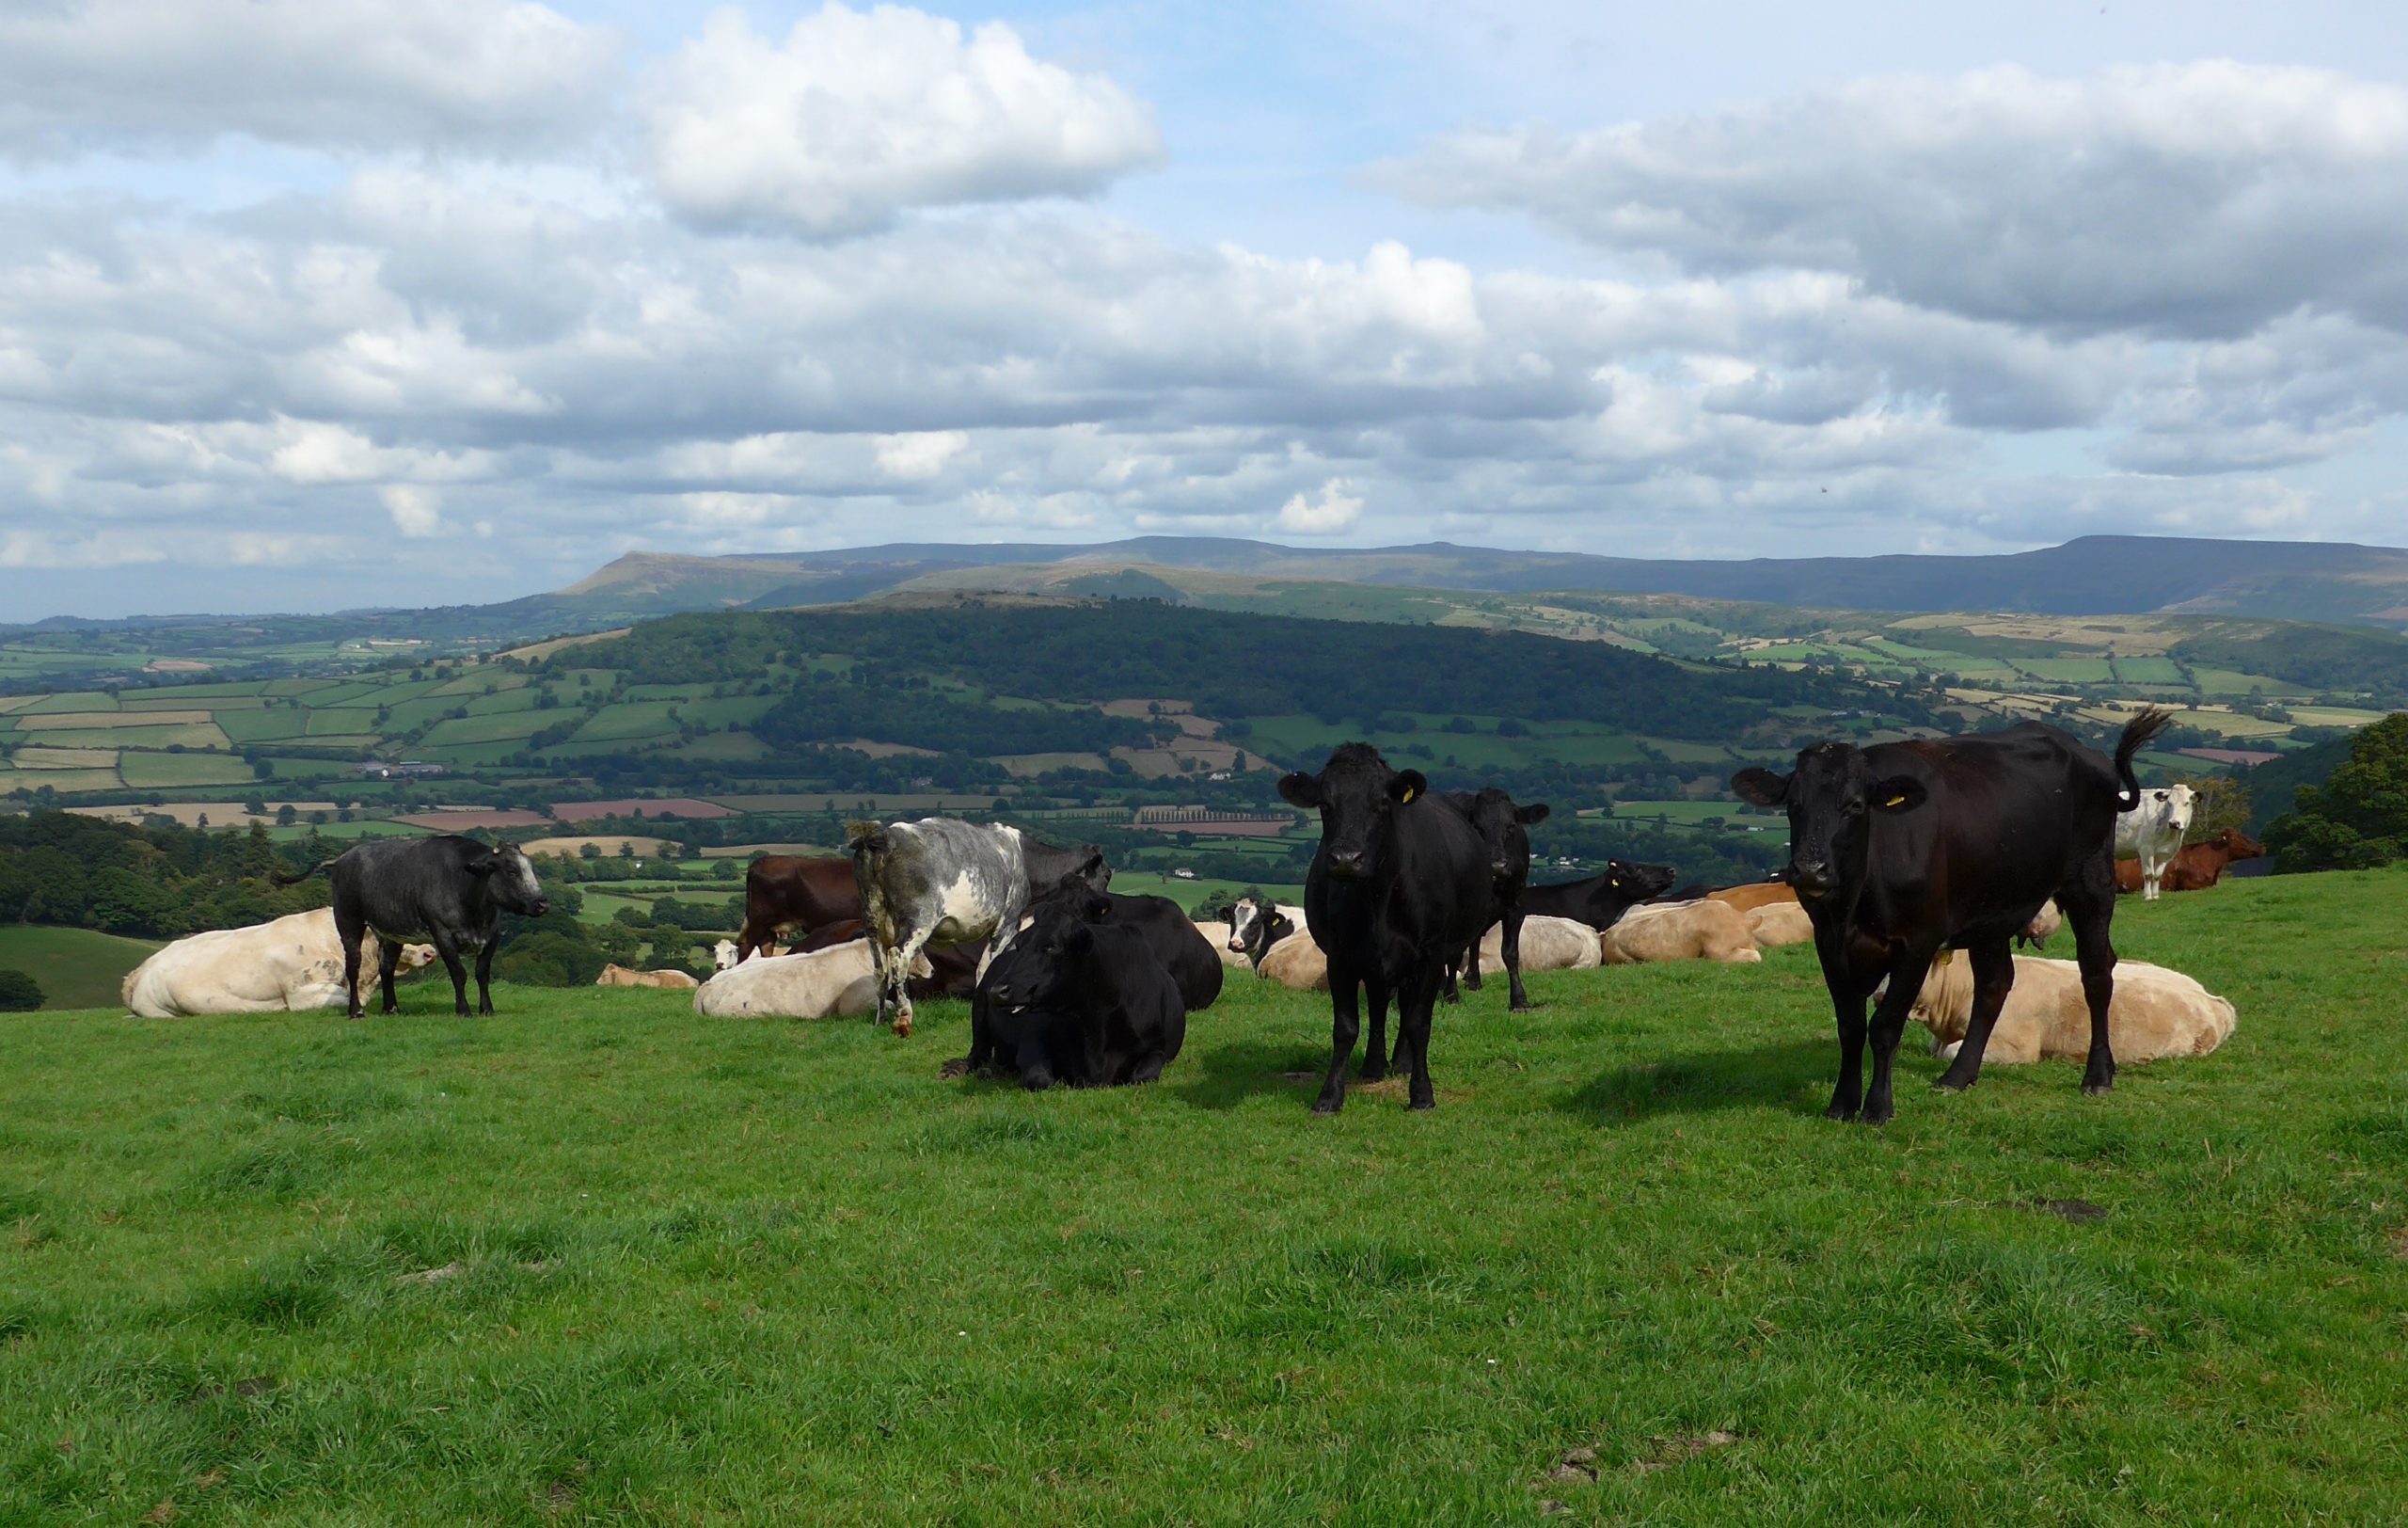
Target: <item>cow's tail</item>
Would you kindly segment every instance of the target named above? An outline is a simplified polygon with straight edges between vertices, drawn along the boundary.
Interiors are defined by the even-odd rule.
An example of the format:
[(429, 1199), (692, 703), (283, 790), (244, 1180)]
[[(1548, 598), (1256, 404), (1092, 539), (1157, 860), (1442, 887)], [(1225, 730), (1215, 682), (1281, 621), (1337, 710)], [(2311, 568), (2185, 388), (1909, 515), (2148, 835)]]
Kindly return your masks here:
[(271, 870), (269, 878), (273, 884), (281, 886), (295, 884), (328, 869), (335, 862), (334, 856), (321, 861), (303, 871), (290, 872), (280, 869)]
[(2137, 753), (2167, 729), (2173, 719), (2170, 712), (2156, 707), (2147, 707), (2128, 721), (2119, 737), (2114, 756), (2114, 766), (2119, 788), (2117, 808), (2119, 812), (2131, 812), (2140, 804), (2141, 792), (2131, 763)]

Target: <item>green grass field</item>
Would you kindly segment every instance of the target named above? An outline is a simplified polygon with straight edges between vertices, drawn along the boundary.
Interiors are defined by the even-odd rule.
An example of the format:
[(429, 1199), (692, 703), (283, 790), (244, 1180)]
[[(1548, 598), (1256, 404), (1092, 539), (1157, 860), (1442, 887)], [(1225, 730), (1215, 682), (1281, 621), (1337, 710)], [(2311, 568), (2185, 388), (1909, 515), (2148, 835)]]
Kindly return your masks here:
[(2408, 977), (2408, 871), (2241, 883), (2121, 912), (2123, 950), (2189, 970), (2239, 1003), (2240, 1032), (2214, 1057), (2127, 1069), (2111, 1098), (2082, 1097), (2071, 1063), (1994, 1069), (1962, 1097), (1926, 1090), (1939, 1066), (1909, 1041), (1898, 1120), (1879, 1131), (1823, 1122), (1834, 1052), (1811, 955), (1793, 947), (1754, 967), (1634, 967), (1534, 977), (1537, 1012), (1507, 1015), (1500, 983), (1440, 1016), (1432, 1050), (1440, 1108), (1410, 1115), (1393, 1083), (1357, 1091), (1337, 1120), (1307, 1112), (1327, 1042), (1327, 1001), (1236, 978), (1157, 1087), (1048, 1096), (935, 1076), (965, 1039), (960, 1008), (930, 1004), (908, 1043), (865, 1023), (697, 1020), (680, 993), (502, 989), (496, 1019), (455, 1021), (436, 982), (406, 990), (403, 1016), (354, 1025), (320, 1014), (135, 1023), (106, 1013), (10, 1017), (0, 1120), (0, 1520), (249, 1523), (1455, 1523), (1542, 1521), (1662, 1523), (2394, 1521), (2400, 1511), (2408, 1325), (2408, 1035), (2385, 1021)]
[[(119, 985), (124, 975), (160, 947), (158, 942), (124, 938), (81, 929), (11, 923), (0, 925), (0, 969), (23, 970), (33, 977), (43, 989), (46, 1010), (113, 1008), (120, 1002)], [(0, 1030), (15, 1021), (16, 1015), (0, 1015)]]

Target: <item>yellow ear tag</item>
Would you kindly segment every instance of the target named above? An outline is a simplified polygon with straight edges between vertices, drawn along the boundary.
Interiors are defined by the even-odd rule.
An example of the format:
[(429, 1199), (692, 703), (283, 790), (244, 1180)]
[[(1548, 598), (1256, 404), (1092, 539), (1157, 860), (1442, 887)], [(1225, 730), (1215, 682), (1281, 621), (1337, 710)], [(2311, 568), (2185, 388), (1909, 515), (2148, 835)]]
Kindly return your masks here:
[(1418, 790), (1414, 788), (1408, 786), (1400, 799), (1400, 804), (1408, 804), (1418, 797)]
[(1905, 804), (1908, 798), (1906, 794), (1902, 792), (1893, 796), (1883, 803), (1884, 806), (1890, 808), (1897, 807)]

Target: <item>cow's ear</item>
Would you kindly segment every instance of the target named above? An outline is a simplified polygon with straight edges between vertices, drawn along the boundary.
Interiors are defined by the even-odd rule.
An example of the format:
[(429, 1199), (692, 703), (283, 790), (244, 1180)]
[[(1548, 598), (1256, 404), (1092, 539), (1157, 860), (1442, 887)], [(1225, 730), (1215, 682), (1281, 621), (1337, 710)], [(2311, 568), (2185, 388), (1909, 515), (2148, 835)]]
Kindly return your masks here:
[(1282, 776), (1278, 784), (1278, 792), (1281, 798), (1291, 805), (1307, 809), (1317, 809), (1323, 804), (1321, 783), (1317, 776), (1301, 772), (1291, 772)]
[(1927, 791), (1922, 784), (1910, 776), (1897, 775), (1874, 782), (1869, 790), (1869, 803), (1877, 810), (1890, 813), (1909, 812), (1923, 804), (1927, 798)]
[(472, 875), (488, 876), (494, 873), (499, 867), (499, 858), (489, 851), (466, 863), (466, 867)]
[(1426, 777), (1418, 771), (1407, 770), (1392, 777), (1388, 784), (1389, 794), (1399, 805), (1408, 804), (1427, 790)]
[(1784, 804), (1793, 778), (1758, 767), (1750, 767), (1733, 776), (1730, 783), (1734, 791), (1741, 800), (1761, 807), (1771, 807)]
[(1080, 915), (1084, 922), (1092, 924), (1105, 921), (1111, 911), (1111, 903), (1105, 897), (1090, 893), (1080, 908)]
[(1517, 821), (1525, 825), (1533, 825), (1546, 820), (1550, 814), (1550, 808), (1547, 804), (1540, 803), (1519, 807), (1515, 815)]

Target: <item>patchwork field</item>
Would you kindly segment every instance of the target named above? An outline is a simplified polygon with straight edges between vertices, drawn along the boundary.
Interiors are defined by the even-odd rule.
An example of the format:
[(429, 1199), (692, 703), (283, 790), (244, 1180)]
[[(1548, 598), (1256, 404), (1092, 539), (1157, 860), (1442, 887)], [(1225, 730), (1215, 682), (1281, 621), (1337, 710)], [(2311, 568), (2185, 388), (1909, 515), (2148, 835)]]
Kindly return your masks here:
[(1441, 1106), (1410, 1115), (1392, 1083), (1357, 1091), (1337, 1120), (1306, 1110), (1327, 1045), (1327, 1004), (1238, 978), (1157, 1087), (1046, 1096), (935, 1074), (965, 1038), (961, 1009), (932, 1004), (909, 1043), (863, 1023), (698, 1021), (680, 994), (502, 989), (498, 1018), (455, 1021), (436, 983), (406, 991), (402, 1017), (356, 1024), (319, 1015), (135, 1023), (105, 1011), (10, 1017), (0, 1111), (0, 1520), (12, 1521), (991, 1523), (1967, 1522), (2394, 1521), (2400, 1510), (2408, 1327), (2408, 1030), (2372, 1022), (2408, 980), (2408, 871), (2244, 883), (2119, 911), (2124, 952), (2187, 969), (2240, 1005), (2240, 1032), (2213, 1057), (2127, 1069), (2111, 1098), (2083, 1098), (2070, 1063), (1992, 1070), (1965, 1096), (1929, 1092), (1939, 1063), (1909, 1048), (1898, 1120), (1877, 1131), (1821, 1120), (1834, 1065), (1826, 1001), (1802, 948), (1752, 967), (1667, 966), (1536, 977), (1537, 1012), (1507, 1015), (1500, 984), (1440, 1017), (1432, 1051)]

